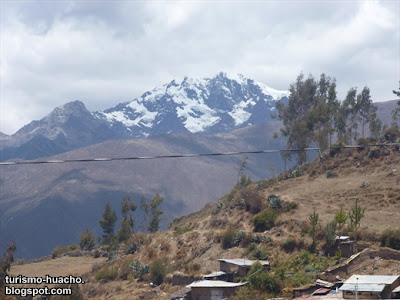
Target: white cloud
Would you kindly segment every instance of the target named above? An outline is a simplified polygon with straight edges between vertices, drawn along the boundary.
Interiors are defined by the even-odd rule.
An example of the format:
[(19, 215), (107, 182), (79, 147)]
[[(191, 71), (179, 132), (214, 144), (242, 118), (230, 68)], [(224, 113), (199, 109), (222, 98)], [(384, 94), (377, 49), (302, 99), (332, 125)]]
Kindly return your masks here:
[(11, 134), (31, 120), (41, 118), (55, 107), (76, 99), (83, 100), (90, 110), (104, 109), (139, 96), (147, 90), (176, 78), (212, 76), (221, 70), (241, 73), (278, 89), (286, 89), (301, 71), (319, 76), (322, 72), (337, 78), (340, 98), (351, 87), (368, 85), (374, 98), (381, 101), (393, 98), (391, 90), (396, 88), (399, 80), (400, 58), (399, 14), (400, 2), (357, 1), (345, 2), (323, 1), (275, 2), (184, 1), (56, 2), (1, 2), (1, 131)]

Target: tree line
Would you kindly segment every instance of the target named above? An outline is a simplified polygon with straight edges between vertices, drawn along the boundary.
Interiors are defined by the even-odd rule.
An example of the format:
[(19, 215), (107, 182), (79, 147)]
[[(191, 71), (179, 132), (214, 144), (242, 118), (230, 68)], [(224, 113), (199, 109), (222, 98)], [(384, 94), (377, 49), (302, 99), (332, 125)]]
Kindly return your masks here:
[[(300, 150), (309, 147), (313, 142), (321, 148), (331, 147), (334, 141), (340, 145), (349, 145), (361, 137), (365, 138), (367, 125), (369, 129), (371, 143), (376, 141), (382, 133), (382, 122), (377, 117), (377, 107), (373, 104), (369, 89), (366, 85), (359, 93), (357, 88), (351, 88), (343, 101), (338, 101), (336, 87), (336, 80), (322, 73), (318, 81), (311, 73), (307, 78), (301, 73), (289, 88), (290, 94), (288, 104), (283, 99), (276, 102), (277, 114), (272, 116), (284, 122), (280, 134), (287, 137), (287, 149), (299, 149), (298, 158), (299, 163), (304, 163), (306, 159), (306, 152)], [(400, 119), (400, 99), (392, 113), (392, 127), (398, 130)], [(398, 91), (393, 91), (394, 94), (400, 97), (400, 87)], [(274, 133), (274, 137), (278, 137), (278, 133)]]
[[(126, 241), (136, 232), (147, 229), (148, 232), (153, 233), (157, 232), (159, 229), (161, 216), (163, 212), (160, 208), (161, 203), (165, 200), (157, 193), (150, 202), (143, 197), (141, 198), (139, 208), (143, 211), (143, 216), (140, 221), (135, 219), (134, 214), (138, 208), (137, 204), (132, 200), (130, 196), (126, 195), (122, 198), (121, 211), (122, 219), (116, 235), (115, 232), (115, 225), (117, 221), (117, 214), (111, 207), (110, 202), (106, 203), (105, 208), (102, 214), (102, 218), (99, 220), (99, 224), (103, 231), (102, 236), (98, 238), (99, 243), (105, 246), (115, 247), (118, 243)], [(85, 229), (80, 236), (80, 247), (85, 250), (90, 250), (94, 248), (96, 244), (95, 236), (89, 229)]]

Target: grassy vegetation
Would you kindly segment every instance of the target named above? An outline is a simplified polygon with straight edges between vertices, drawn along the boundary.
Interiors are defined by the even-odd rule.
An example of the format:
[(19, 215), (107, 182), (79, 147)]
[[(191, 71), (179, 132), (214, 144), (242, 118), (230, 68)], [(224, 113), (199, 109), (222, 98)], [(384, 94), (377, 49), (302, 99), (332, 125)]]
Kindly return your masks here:
[(400, 250), (400, 229), (386, 229), (381, 235), (380, 240), (381, 246), (388, 247), (398, 250)]
[(75, 244), (70, 244), (72, 245), (62, 246), (58, 246), (53, 249), (51, 254), (52, 258), (55, 258), (59, 256), (68, 252), (76, 250), (80, 248), (79, 246)]
[(267, 209), (256, 215), (253, 219), (254, 231), (259, 232), (263, 232), (263, 231), (271, 229), (274, 225), (278, 217), (278, 213), (276, 210), (272, 209)]

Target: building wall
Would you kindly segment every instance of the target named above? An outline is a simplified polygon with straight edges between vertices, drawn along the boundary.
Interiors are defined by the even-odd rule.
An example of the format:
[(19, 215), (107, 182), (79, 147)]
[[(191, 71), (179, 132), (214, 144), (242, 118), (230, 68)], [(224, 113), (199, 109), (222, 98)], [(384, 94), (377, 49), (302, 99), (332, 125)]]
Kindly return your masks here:
[(236, 287), (216, 288), (193, 288), (192, 286), (191, 291), (191, 299), (194, 300), (221, 300), (232, 296), (236, 293), (237, 289)]
[[(376, 293), (363, 292), (359, 292), (358, 295), (358, 299), (380, 299), (379, 295)], [(355, 293), (348, 291), (343, 291), (343, 298), (346, 299), (355, 299)]]

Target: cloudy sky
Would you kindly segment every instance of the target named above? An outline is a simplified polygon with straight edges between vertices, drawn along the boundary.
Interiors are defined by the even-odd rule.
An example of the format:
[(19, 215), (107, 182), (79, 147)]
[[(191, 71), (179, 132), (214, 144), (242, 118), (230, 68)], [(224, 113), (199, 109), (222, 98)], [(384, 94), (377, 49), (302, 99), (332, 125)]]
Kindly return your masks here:
[(337, 79), (339, 98), (343, 98), (348, 88), (369, 86), (374, 101), (384, 101), (394, 99), (391, 91), (399, 86), (400, 74), (400, 1), (217, 1), (87, 1), (1, 1), (1, 52), (0, 131), (11, 134), (32, 120), (42, 118), (54, 108), (67, 102), (79, 99), (92, 111), (110, 108), (121, 102), (129, 101), (154, 87), (185, 76), (194, 77), (210, 77), (221, 71), (235, 72), (264, 83), (276, 89), (287, 89), (300, 72), (317, 76), (323, 72)]

